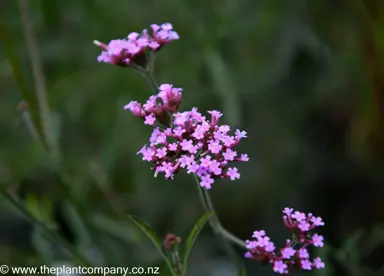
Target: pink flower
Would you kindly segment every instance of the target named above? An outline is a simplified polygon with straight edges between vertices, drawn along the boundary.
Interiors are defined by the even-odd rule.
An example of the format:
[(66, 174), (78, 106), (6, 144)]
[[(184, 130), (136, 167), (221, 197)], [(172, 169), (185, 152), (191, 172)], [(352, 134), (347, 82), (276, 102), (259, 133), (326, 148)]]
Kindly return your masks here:
[(287, 248), (283, 248), (281, 251), (282, 257), (285, 259), (289, 259), (293, 256), (295, 255), (296, 251), (291, 247), (285, 247)]
[(307, 259), (303, 259), (305, 260), (301, 260), (301, 268), (304, 270), (311, 270), (312, 268), (312, 263)]
[(227, 174), (230, 178), (232, 181), (236, 179), (239, 179), (240, 178), (240, 174), (238, 173), (238, 169), (236, 168), (228, 168)]
[(219, 141), (216, 140), (216, 141), (211, 140), (209, 144), (208, 143), (208, 148), (212, 153), (217, 154), (219, 153), (222, 148), (222, 146), (221, 146)]
[(241, 156), (239, 160), (240, 161), (246, 162), (249, 161), (249, 158), (247, 154), (241, 154)]
[(324, 226), (324, 222), (323, 222), (321, 217), (313, 217), (311, 218), (311, 222), (312, 222), (314, 226)]
[(300, 248), (298, 252), (299, 254), (299, 258), (304, 259), (305, 259), (309, 258), (309, 254), (307, 249), (305, 248)]
[(299, 227), (301, 231), (309, 231), (310, 227), (310, 224), (305, 221), (301, 221), (298, 226)]
[(150, 114), (146, 116), (145, 119), (144, 124), (149, 125), (154, 125), (156, 119), (155, 116), (154, 116), (151, 114)]
[(293, 211), (293, 208), (286, 208), (288, 207), (284, 208), (283, 213), (285, 213), (287, 215), (291, 215)]
[(266, 244), (265, 247), (265, 251), (268, 252), (274, 252), (274, 251), (276, 248), (273, 242), (268, 242), (267, 246)]
[(208, 175), (206, 176), (202, 176), (201, 179), (200, 185), (201, 187), (205, 187), (207, 189), (211, 189), (211, 184), (215, 183), (214, 182), (214, 180)]
[(282, 274), (286, 273), (287, 265), (282, 261), (278, 260), (274, 262), (274, 264), (273, 268), (274, 272), (276, 272)]
[(303, 213), (296, 211), (292, 216), (292, 218), (294, 218), (299, 222), (306, 219), (306, 215)]
[(238, 129), (236, 129), (235, 136), (237, 139), (246, 138), (247, 138), (247, 132), (243, 131), (241, 131)]
[(261, 231), (254, 231), (252, 237), (259, 239), (263, 237), (266, 234), (264, 230), (259, 230)]
[(317, 233), (313, 235), (312, 240), (315, 247), (323, 247), (324, 245), (323, 241), (323, 237), (320, 235), (318, 235)]
[(164, 146), (163, 148), (158, 148), (156, 152), (157, 152), (156, 155), (158, 158), (162, 158), (166, 156), (167, 154), (167, 150)]
[(223, 155), (224, 159), (228, 161), (233, 161), (235, 158), (237, 154), (237, 153), (229, 148), (223, 153)]
[(321, 258), (318, 257), (314, 259), (313, 265), (318, 269), (325, 268), (325, 266), (324, 262), (322, 262)]

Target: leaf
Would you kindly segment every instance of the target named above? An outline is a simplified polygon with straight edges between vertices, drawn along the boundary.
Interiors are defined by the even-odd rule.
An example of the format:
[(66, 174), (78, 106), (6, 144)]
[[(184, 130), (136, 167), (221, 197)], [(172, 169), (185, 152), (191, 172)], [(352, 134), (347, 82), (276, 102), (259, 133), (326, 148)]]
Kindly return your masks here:
[(54, 257), (52, 254), (52, 247), (51, 245), (45, 237), (43, 232), (39, 228), (35, 228), (33, 232), (32, 239), (32, 243), (35, 249), (39, 254), (39, 256), (43, 259), (44, 263), (49, 264), (55, 263), (54, 262)]
[(208, 212), (197, 221), (190, 233), (185, 243), (184, 247), (184, 251), (182, 255), (183, 274), (181, 275), (185, 275), (186, 271), (188, 258), (190, 254), (192, 248), (200, 232), (204, 226), (207, 221), (208, 221), (212, 214), (212, 212)]
[(238, 276), (246, 276), (246, 269), (244, 263), (239, 263), (238, 268), (239, 271)]
[(165, 261), (167, 265), (171, 271), (173, 275), (176, 275), (174, 271), (174, 269), (171, 263), (163, 249), (161, 240), (150, 226), (136, 217), (134, 216), (128, 215), (128, 218), (138, 226), (149, 238), (155, 246)]
[(120, 223), (105, 216), (100, 214), (98, 214), (93, 216), (93, 220), (97, 227), (103, 231), (104, 231), (110, 235), (114, 236), (128, 243), (129, 244), (134, 243), (138, 243), (140, 239), (141, 235), (139, 237), (139, 231), (136, 227), (135, 229), (129, 228), (124, 225), (120, 224)]
[(213, 79), (215, 88), (220, 96), (222, 97), (223, 103), (223, 108), (227, 115), (227, 119), (231, 125), (238, 125), (241, 121), (241, 116), (239, 98), (238, 94), (232, 80), (231, 76), (225, 63), (223, 59), (219, 53), (211, 48), (207, 48), (204, 53), (206, 65)]
[[(43, 137), (43, 133), (42, 124), (39, 118), (39, 112), (36, 98), (28, 88), (28, 85), (22, 76), (22, 72), (20, 63), (17, 57), (17, 55), (14, 51), (15, 47), (11, 40), (2, 18), (0, 16), (0, 37), (6, 54), (8, 58), (12, 68), (12, 72), (19, 89), (21, 97), (28, 105), (28, 109), (31, 114), (31, 121), (36, 127), (39, 137)], [(47, 146), (43, 139), (43, 146)]]
[(79, 265), (88, 266), (92, 266), (88, 261), (74, 246), (63, 239), (58, 234), (37, 218), (22, 204), (11, 195), (10, 193), (3, 189), (0, 189), (0, 193), (8, 202), (14, 209), (18, 211), (36, 227), (40, 229), (45, 233), (48, 238), (55, 242), (59, 243), (62, 247), (68, 251), (77, 262)]

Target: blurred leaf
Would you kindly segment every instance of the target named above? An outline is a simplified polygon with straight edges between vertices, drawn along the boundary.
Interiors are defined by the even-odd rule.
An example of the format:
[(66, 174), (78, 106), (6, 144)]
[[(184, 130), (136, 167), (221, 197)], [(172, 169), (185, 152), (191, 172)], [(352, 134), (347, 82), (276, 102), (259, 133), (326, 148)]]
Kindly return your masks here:
[(356, 248), (358, 248), (358, 243), (363, 236), (364, 232), (364, 230), (359, 230), (354, 233), (348, 238), (344, 244), (342, 251), (344, 255), (348, 258), (348, 261), (353, 261), (351, 262), (357, 263), (359, 262), (361, 257), (360, 254)]
[(50, 223), (52, 212), (52, 210), (51, 201), (44, 197), (40, 197), (39, 199), (33, 194), (28, 194), (25, 200), (25, 204), (29, 211), (42, 222), (45, 223)]
[(139, 236), (137, 231), (126, 226), (120, 224), (120, 223), (105, 216), (100, 214), (101, 215), (95, 215), (93, 219), (95, 223), (101, 230), (106, 232), (119, 238), (130, 244), (131, 243), (136, 243), (140, 240), (140, 236)]
[(314, 252), (313, 252), (315, 256), (319, 256), (323, 261), (326, 265), (325, 269), (319, 269), (314, 271), (314, 273), (316, 276), (320, 276), (333, 275), (333, 269), (331, 265), (330, 264), (331, 262), (327, 259), (328, 257), (334, 249), (331, 246), (331, 245), (326, 242), (325, 241), (325, 245), (322, 247), (318, 247), (314, 248)]
[(155, 246), (165, 261), (167, 265), (172, 272), (173, 276), (175, 273), (172, 265), (166, 254), (163, 249), (161, 240), (157, 235), (151, 228), (149, 225), (134, 216), (128, 215), (129, 219), (137, 225), (149, 238)]
[(43, 223), (38, 219), (22, 204), (6, 191), (0, 188), (0, 192), (3, 196), (11, 205), (13, 207), (17, 210), (23, 215), (36, 227), (40, 228), (51, 240), (60, 244), (64, 248), (72, 255), (79, 265), (90, 266), (90, 265), (86, 258), (83, 257), (74, 246), (68, 243), (64, 240), (54, 231), (50, 229), (47, 225)]
[[(6, 53), (9, 60), (11, 64), (13, 76), (19, 88), (22, 100), (26, 101), (29, 110), (32, 118), (32, 122), (36, 127), (39, 137), (43, 137), (43, 133), (42, 124), (39, 119), (39, 114), (37, 106), (37, 101), (33, 94), (28, 90), (28, 84), (24, 80), (22, 76), (21, 70), (20, 63), (14, 50), (15, 48), (8, 34), (7, 30), (3, 21), (2, 20), (2, 16), (0, 16), (0, 37)], [(43, 146), (45, 147), (47, 146), (46, 141), (43, 141)]]
[(239, 265), (239, 274), (237, 275), (242, 276), (246, 276), (246, 269), (244, 264), (242, 263), (243, 264)]
[(187, 264), (190, 253), (195, 242), (200, 232), (204, 226), (211, 216), (213, 212), (209, 212), (202, 216), (197, 222), (194, 226), (187, 238), (187, 239), (184, 245), (184, 249), (181, 256), (183, 269), (183, 274), (181, 275), (185, 275), (187, 268)]
[(52, 128), (51, 116), (52, 117), (48, 102), (48, 97), (46, 91), (46, 84), (42, 61), (38, 47), (37, 39), (33, 29), (32, 19), (28, 0), (20, 0), (18, 1), (20, 12), (20, 18), (22, 27), (23, 27), (26, 45), (28, 52), (35, 84), (35, 89), (37, 104), (36, 108), (38, 113), (42, 128), (42, 136), (41, 134), (42, 143), (47, 146), (46, 150), (53, 158), (57, 158), (58, 154), (57, 139), (54, 135), (54, 131)]
[(36, 228), (35, 228), (33, 233), (32, 242), (36, 250), (39, 254), (39, 256), (43, 259), (45, 264), (52, 264), (54, 260), (54, 256), (52, 254), (52, 250), (51, 243), (48, 242), (44, 235), (42, 231)]
[(215, 88), (220, 96), (222, 96), (223, 102), (223, 109), (227, 114), (226, 118), (231, 125), (238, 125), (241, 120), (240, 109), (239, 97), (237, 92), (234, 86), (227, 68), (222, 58), (219, 53), (211, 48), (207, 48), (205, 51), (205, 58), (206, 64), (211, 74), (214, 81)]

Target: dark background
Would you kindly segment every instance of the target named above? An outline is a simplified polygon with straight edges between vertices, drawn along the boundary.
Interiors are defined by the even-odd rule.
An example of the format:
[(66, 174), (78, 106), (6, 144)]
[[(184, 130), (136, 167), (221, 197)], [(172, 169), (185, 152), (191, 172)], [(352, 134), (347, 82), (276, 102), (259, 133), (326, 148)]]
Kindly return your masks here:
[[(155, 75), (160, 83), (171, 83), (184, 89), (182, 110), (196, 106), (202, 111), (217, 109), (224, 112), (223, 122), (247, 131), (249, 136), (240, 143), (239, 150), (249, 154), (251, 161), (240, 165), (241, 179), (235, 182), (223, 181), (216, 183), (211, 192), (218, 214), (224, 226), (243, 239), (249, 239), (255, 229), (264, 229), (281, 246), (288, 234), (282, 222), (282, 209), (288, 206), (323, 217), (325, 225), (319, 232), (325, 236), (326, 246), (317, 252), (326, 262), (326, 269), (306, 274), (323, 275), (384, 275), (384, 2), (379, 0), (282, 1), (278, 0), (171, 0), (154, 1), (135, 0), (61, 1), (47, 0), (21, 1), (2, 0), (0, 6), (2, 40), (0, 46), (0, 186), (22, 197), (27, 207), (48, 226), (57, 227), (61, 234), (87, 254), (96, 262), (102, 263), (102, 258), (85, 227), (57, 184), (57, 172), (64, 172), (71, 191), (92, 225), (105, 252), (118, 265), (141, 266), (160, 265), (165, 276), (165, 269), (158, 253), (146, 237), (124, 215), (135, 214), (147, 222), (163, 237), (168, 231), (185, 237), (203, 212), (192, 178), (185, 174), (179, 174), (173, 182), (155, 178), (147, 165), (135, 154), (147, 140), (151, 130), (122, 108), (130, 100), (143, 101), (153, 94), (145, 79), (134, 71), (105, 64), (98, 64), (96, 58), (101, 50), (92, 44), (92, 40), (108, 41), (148, 27), (152, 23), (172, 22), (181, 39), (160, 50), (156, 62)], [(24, 220), (6, 201), (2, 201), (0, 212), (0, 263), (19, 265), (53, 264), (72, 261), (56, 246), (52, 246), (40, 231)], [(215, 240), (210, 229), (206, 227), (194, 247), (189, 265), (189, 275), (235, 275), (235, 268)], [(51, 121), (52, 149), (60, 165), (55, 167), (25, 125), (25, 117), (41, 110), (36, 103), (36, 95), (45, 89), (35, 84), (44, 83), (50, 112), (44, 115)], [(246, 260), (248, 275), (273, 275), (272, 270)], [(35, 75), (30, 57), (42, 63), (42, 73)], [(36, 50), (25, 39), (25, 27), (29, 36), (38, 42)], [(25, 100), (20, 91), (30, 96)]]

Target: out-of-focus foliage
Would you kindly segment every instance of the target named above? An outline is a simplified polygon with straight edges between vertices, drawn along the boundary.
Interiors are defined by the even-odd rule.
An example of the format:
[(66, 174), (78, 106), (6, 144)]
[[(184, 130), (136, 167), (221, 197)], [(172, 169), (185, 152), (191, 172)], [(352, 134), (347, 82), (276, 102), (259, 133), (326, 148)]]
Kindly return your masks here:
[[(322, 231), (328, 244), (319, 254), (325, 257), (327, 268), (317, 275), (383, 275), (384, 230), (384, 3), (379, 0), (329, 0), (325, 1), (233, 0), (212, 1), (184, 0), (76, 1), (30, 0), (30, 23), (38, 42), (53, 126), (52, 131), (58, 142), (60, 168), (65, 174), (70, 193), (87, 216), (97, 236), (92, 237), (72, 205), (67, 202), (55, 176), (57, 169), (28, 131), (18, 106), (23, 98), (14, 76), (10, 56), (5, 52), (6, 40), (0, 43), (0, 182), (3, 188), (11, 188), (22, 193), (28, 207), (48, 224), (53, 224), (96, 263), (103, 263), (103, 254), (95, 249), (94, 240), (114, 264), (136, 266), (161, 265), (165, 276), (165, 266), (157, 252), (143, 234), (127, 219), (126, 214), (134, 214), (147, 222), (163, 237), (168, 231), (186, 238), (192, 226), (203, 213), (193, 181), (188, 175), (178, 175), (174, 181), (158, 180), (136, 154), (147, 140), (151, 130), (121, 107), (131, 100), (143, 100), (153, 93), (144, 78), (133, 71), (95, 62), (100, 50), (92, 44), (92, 40), (108, 41), (148, 27), (150, 23), (172, 22), (181, 39), (162, 49), (156, 60), (155, 75), (160, 83), (171, 83), (184, 88), (183, 108), (197, 107), (202, 111), (217, 109), (224, 111), (224, 122), (248, 131), (248, 138), (241, 143), (241, 150), (248, 153), (251, 160), (240, 168), (242, 175), (240, 181), (216, 183), (211, 192), (219, 216), (226, 227), (242, 238), (247, 239), (255, 229), (266, 229), (274, 239), (284, 240), (287, 234), (281, 220), (283, 207), (289, 206), (322, 216), (326, 224)], [(35, 230), (4, 202), (1, 209), (0, 263), (22, 265), (71, 261), (57, 246), (52, 247), (39, 230)], [(17, 58), (20, 74), (30, 98), (30, 108), (36, 107), (35, 82), (17, 1), (0, 1), (0, 15), (3, 27), (8, 34), (7, 42)], [(227, 258), (207, 227), (203, 230), (192, 251), (188, 275), (235, 275), (235, 267)], [(272, 275), (271, 271), (247, 261), (248, 275)]]

